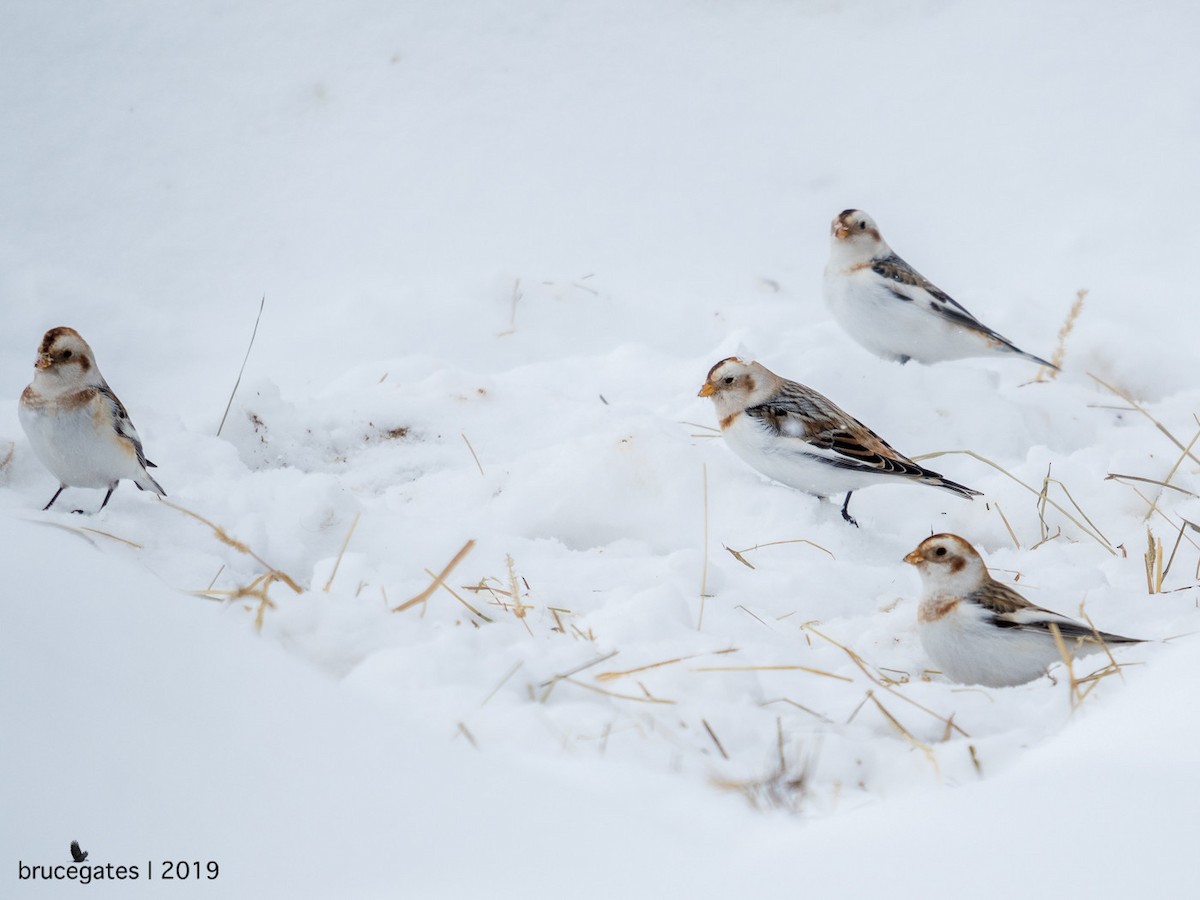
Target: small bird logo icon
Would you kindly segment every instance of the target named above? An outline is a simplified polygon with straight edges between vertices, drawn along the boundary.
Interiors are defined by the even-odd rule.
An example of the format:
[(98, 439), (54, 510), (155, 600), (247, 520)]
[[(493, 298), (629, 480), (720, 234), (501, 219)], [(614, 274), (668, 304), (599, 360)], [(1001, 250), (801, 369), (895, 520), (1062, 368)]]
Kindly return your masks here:
[(73, 840), (70, 845), (70, 849), (74, 862), (79, 863), (85, 861), (88, 857), (88, 852), (81, 850), (78, 841)]

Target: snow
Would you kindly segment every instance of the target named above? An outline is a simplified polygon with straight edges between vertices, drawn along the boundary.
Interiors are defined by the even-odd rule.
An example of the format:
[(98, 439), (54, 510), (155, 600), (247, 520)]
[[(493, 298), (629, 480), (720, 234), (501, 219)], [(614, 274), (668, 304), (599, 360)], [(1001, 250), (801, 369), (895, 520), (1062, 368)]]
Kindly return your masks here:
[[(217, 860), (204, 896), (772, 896), (1002, 894), (1168, 895), (1193, 878), (1186, 815), (1200, 793), (1194, 762), (1198, 544), (1180, 525), (1200, 518), (1199, 465), (1100, 380), (1134, 399), (1184, 445), (1196, 435), (1200, 388), (1186, 335), (1193, 321), (1199, 63), (1191, 47), (1200, 16), (1191, 4), (918, 2), (400, 3), (113, 3), (8, 4), (0, 13), (0, 292), (0, 372), (14, 402), (1, 412), (0, 524), (8, 588), (0, 608), (0, 850), (7, 896), (61, 896), (62, 884), (18, 880), (16, 866), (65, 864), (73, 837), (98, 861), (141, 866), (140, 881), (87, 885), (98, 896), (151, 896), (146, 861)], [(1073, 708), (1067, 672), (1008, 690), (969, 689), (930, 674), (914, 630), (918, 577), (899, 560), (934, 530), (963, 534), (1034, 602), (1152, 642), (1117, 652), (1124, 666)], [(828, 504), (763, 479), (712, 437), (712, 403), (694, 396), (712, 362), (743, 354), (825, 393), (909, 455), (954, 451), (927, 464), (986, 495), (972, 503), (926, 488), (880, 486), (854, 495), (855, 531)], [(845, 207), (868, 209), (895, 250), (1022, 349), (1048, 356), (1078, 290), (1088, 291), (1055, 381), (1018, 359), (899, 367), (871, 357), (837, 329), (819, 298), (830, 218)], [(169, 500), (223, 531), (124, 485), (98, 517), (70, 516), (102, 495), (75, 488), (42, 514), (55, 483), (33, 456), (14, 414), (41, 333), (58, 324), (78, 328), (137, 425)], [(1174, 557), (1160, 593), (1146, 593), (1147, 528)], [(215, 435), (264, 296), (259, 331), (224, 431)], [(468, 545), (442, 588), (401, 612)], [(295, 580), (254, 596), (269, 565)], [(1183, 491), (1138, 484), (1106, 479), (1110, 473), (1166, 480)]]

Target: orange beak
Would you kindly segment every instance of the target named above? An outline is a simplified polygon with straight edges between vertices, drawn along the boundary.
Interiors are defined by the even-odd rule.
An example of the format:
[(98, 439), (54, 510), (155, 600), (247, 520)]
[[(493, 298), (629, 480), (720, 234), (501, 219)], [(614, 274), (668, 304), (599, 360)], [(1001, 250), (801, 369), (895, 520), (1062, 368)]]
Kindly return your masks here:
[(838, 239), (846, 239), (851, 233), (849, 228), (843, 224), (839, 223), (833, 230), (834, 237)]
[(39, 355), (34, 364), (35, 368), (40, 369), (46, 369), (53, 365), (53, 359), (48, 355), (42, 354), (44, 355)]
[(923, 562), (923, 558), (919, 551), (914, 549), (903, 558), (904, 562), (914, 565), (918, 565)]
[(716, 393), (716, 387), (710, 382), (705, 382), (705, 383), (698, 392), (697, 396), (704, 397), (709, 397)]

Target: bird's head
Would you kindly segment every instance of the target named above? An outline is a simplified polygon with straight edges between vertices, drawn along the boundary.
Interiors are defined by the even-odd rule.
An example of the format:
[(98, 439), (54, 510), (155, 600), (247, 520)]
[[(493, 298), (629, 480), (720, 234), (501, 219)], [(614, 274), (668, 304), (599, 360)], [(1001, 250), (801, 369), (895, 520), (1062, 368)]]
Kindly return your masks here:
[(864, 211), (853, 209), (847, 209), (837, 215), (831, 225), (832, 238), (835, 245), (841, 242), (845, 242), (855, 246), (869, 247), (873, 249), (884, 241), (874, 220)]
[(61, 326), (48, 330), (43, 337), (34, 364), (38, 374), (52, 375), (69, 382), (84, 382), (95, 375), (96, 367), (92, 350), (85, 340), (72, 328)]
[(916, 567), (927, 590), (935, 593), (948, 592), (966, 593), (976, 588), (988, 578), (986, 567), (982, 559), (969, 542), (954, 534), (944, 533), (928, 537), (912, 551), (904, 557), (904, 561)]

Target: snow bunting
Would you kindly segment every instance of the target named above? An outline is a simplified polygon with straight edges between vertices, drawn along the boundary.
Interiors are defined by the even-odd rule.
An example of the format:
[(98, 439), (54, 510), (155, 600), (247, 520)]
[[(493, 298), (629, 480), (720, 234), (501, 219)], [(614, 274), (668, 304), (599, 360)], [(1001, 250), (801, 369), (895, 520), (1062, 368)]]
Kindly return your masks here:
[(844, 210), (833, 220), (830, 258), (825, 269), (823, 286), (826, 302), (841, 326), (861, 345), (878, 356), (904, 363), (911, 359), (925, 364), (971, 357), (1016, 355), (1056, 370), (1054, 364), (1017, 348), (1013, 343), (981, 323), (971, 313), (913, 269), (888, 246), (873, 219), (862, 210)]
[(841, 511), (845, 521), (857, 524), (847, 511), (851, 495), (858, 488), (890, 481), (932, 485), (969, 499), (980, 493), (948, 480), (903, 456), (869, 429), (819, 393), (799, 383), (783, 379), (757, 362), (728, 358), (712, 366), (698, 396), (713, 398), (723, 437), (734, 452), (755, 469), (777, 481), (818, 496), (847, 492)]
[(76, 331), (68, 327), (56, 327), (45, 333), (39, 348), (33, 381), (21, 394), (18, 415), (35, 455), (59, 481), (59, 487), (44, 508), (49, 510), (65, 487), (108, 488), (100, 509), (107, 504), (120, 479), (132, 479), (137, 487), (165, 496), (165, 492), (146, 469), (154, 464), (146, 460), (138, 435), (124, 407), (98, 370), (91, 348)]
[(1096, 631), (1089, 626), (1030, 603), (1016, 591), (992, 578), (979, 555), (967, 541), (953, 534), (937, 534), (926, 539), (903, 560), (917, 567), (924, 586), (918, 612), (918, 628), (922, 644), (935, 665), (953, 681), (997, 687), (1021, 684), (1044, 675), (1050, 665), (1063, 659), (1049, 626), (1056, 625), (1067, 650), (1076, 656), (1102, 650), (1102, 644), (1139, 643), (1137, 639)]

